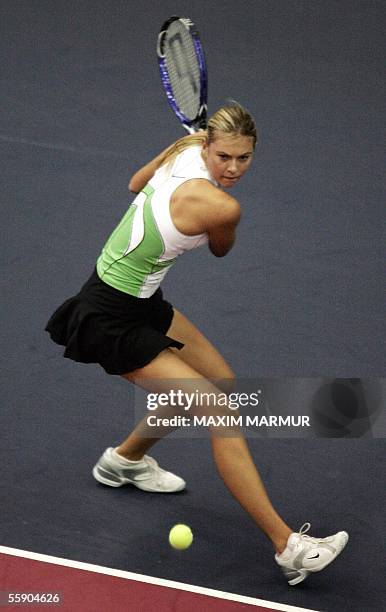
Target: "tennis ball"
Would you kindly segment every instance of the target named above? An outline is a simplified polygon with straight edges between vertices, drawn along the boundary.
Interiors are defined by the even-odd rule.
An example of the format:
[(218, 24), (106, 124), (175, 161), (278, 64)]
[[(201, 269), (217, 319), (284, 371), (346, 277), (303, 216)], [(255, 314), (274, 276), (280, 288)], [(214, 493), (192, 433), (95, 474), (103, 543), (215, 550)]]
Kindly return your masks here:
[(169, 537), (169, 542), (172, 547), (179, 550), (183, 550), (188, 548), (191, 544), (193, 540), (193, 535), (191, 529), (187, 525), (183, 524), (177, 524), (170, 530)]

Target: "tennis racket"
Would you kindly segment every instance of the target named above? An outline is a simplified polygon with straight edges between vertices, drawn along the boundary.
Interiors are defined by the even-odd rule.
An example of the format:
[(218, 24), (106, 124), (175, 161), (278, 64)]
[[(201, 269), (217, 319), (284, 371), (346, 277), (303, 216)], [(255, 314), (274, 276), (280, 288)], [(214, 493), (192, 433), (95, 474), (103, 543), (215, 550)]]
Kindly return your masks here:
[(169, 103), (178, 118), (189, 133), (193, 133), (206, 128), (207, 122), (207, 73), (204, 52), (197, 30), (193, 22), (188, 18), (173, 16), (162, 25), (158, 36), (157, 51), (159, 65), (162, 83)]

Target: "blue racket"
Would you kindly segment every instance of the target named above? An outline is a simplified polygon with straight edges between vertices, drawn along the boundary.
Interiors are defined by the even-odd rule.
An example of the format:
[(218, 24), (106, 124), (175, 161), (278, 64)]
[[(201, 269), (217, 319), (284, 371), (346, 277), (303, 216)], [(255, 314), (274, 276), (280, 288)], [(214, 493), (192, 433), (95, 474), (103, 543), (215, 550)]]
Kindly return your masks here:
[(158, 36), (157, 53), (162, 83), (166, 93), (168, 101), (174, 112), (184, 127), (190, 134), (206, 128), (207, 124), (207, 72), (204, 51), (195, 25), (189, 18), (173, 16), (162, 25)]

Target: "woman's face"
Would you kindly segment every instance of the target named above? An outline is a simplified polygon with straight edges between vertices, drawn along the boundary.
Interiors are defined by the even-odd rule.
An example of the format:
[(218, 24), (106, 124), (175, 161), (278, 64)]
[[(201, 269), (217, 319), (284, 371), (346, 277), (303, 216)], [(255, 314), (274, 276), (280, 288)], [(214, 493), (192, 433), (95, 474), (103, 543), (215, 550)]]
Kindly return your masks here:
[(237, 135), (228, 135), (218, 132), (215, 140), (209, 144), (203, 144), (202, 157), (213, 179), (221, 186), (225, 188), (230, 188), (238, 182), (248, 169), (251, 164), (254, 150), (252, 137)]

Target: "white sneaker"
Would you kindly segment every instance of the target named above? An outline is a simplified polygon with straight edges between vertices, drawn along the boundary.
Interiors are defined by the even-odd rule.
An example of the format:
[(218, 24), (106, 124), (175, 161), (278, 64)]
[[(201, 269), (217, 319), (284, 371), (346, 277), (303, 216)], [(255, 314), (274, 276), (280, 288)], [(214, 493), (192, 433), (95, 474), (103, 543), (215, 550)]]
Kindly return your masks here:
[(303, 581), (309, 574), (322, 570), (328, 565), (337, 557), (347, 544), (349, 536), (344, 530), (329, 537), (319, 539), (304, 535), (311, 527), (310, 523), (305, 523), (301, 528), (299, 533), (292, 533), (288, 539), (287, 545), (285, 549), (280, 555), (276, 554), (275, 559), (280, 566), (290, 585), (293, 586)]
[(100, 458), (93, 469), (93, 476), (99, 482), (112, 487), (119, 487), (129, 483), (144, 491), (155, 492), (177, 492), (183, 490), (186, 485), (185, 481), (176, 475), (160, 468), (154, 459), (146, 455), (139, 461), (129, 461), (124, 458), (119, 456), (113, 448), (108, 448)]

